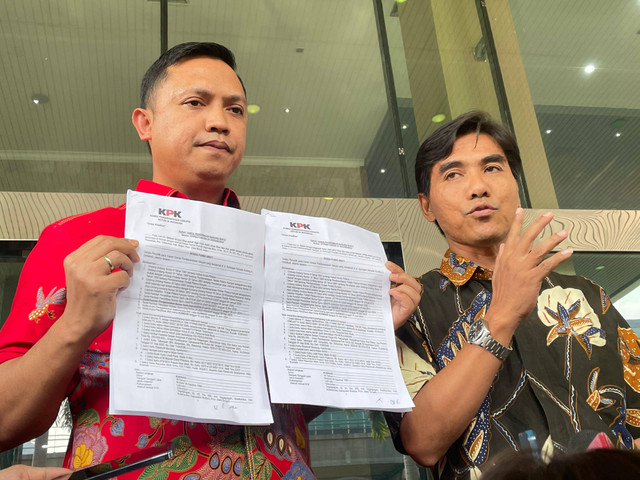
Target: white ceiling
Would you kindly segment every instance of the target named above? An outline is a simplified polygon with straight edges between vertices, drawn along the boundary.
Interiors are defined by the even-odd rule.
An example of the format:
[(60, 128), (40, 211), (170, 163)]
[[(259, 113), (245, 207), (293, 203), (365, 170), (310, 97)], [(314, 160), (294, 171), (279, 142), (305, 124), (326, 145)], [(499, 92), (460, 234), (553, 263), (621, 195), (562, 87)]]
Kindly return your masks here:
[[(362, 161), (386, 111), (387, 105), (373, 8), (369, 0), (319, 0), (302, 2), (295, 0), (190, 0), (189, 5), (169, 5), (169, 46), (185, 41), (215, 41), (226, 45), (236, 53), (240, 73), (247, 87), (249, 102), (261, 105), (260, 114), (250, 117), (247, 157), (290, 159), (311, 158)], [(138, 104), (138, 86), (143, 73), (159, 54), (159, 3), (146, 0), (4, 0), (0, 5), (0, 61), (3, 67), (0, 95), (3, 107), (1, 151), (103, 152), (143, 154), (147, 151), (137, 138), (129, 120), (131, 112)], [(402, 60), (402, 45), (397, 18), (388, 17), (390, 38), (394, 40), (394, 57)], [(410, 96), (406, 71), (396, 81), (399, 96)], [(48, 104), (37, 106), (29, 102), (33, 93), (43, 93), (51, 99)], [(292, 113), (284, 114), (284, 107), (290, 108)]]
[[(509, 0), (511, 10), (534, 104), (635, 109), (640, 109), (640, 0)], [(596, 66), (596, 71), (589, 75), (582, 70), (589, 64)]]

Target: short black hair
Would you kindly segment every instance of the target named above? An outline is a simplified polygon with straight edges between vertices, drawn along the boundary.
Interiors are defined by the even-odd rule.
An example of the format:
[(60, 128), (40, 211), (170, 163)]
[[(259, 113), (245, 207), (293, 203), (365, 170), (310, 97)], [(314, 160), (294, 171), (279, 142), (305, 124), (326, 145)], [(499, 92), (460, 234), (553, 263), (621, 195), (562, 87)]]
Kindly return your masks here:
[[(177, 45), (168, 50), (159, 57), (149, 68), (146, 72), (142, 80), (140, 90), (140, 104), (141, 108), (147, 108), (155, 88), (167, 75), (167, 68), (183, 60), (198, 57), (207, 57), (220, 60), (224, 62), (236, 72), (236, 64), (234, 55), (229, 49), (222, 45), (211, 42), (185, 42)], [(246, 90), (243, 82), (238, 74), (238, 78), (246, 96)]]
[(430, 182), (431, 174), (434, 164), (446, 158), (451, 154), (455, 141), (462, 136), (471, 133), (478, 135), (482, 133), (489, 135), (499, 144), (505, 154), (513, 176), (518, 180), (522, 170), (522, 161), (515, 137), (505, 126), (492, 120), (486, 112), (478, 111), (472, 111), (461, 115), (434, 131), (422, 144), (417, 154), (415, 165), (415, 175), (418, 192), (428, 196), (430, 191)]

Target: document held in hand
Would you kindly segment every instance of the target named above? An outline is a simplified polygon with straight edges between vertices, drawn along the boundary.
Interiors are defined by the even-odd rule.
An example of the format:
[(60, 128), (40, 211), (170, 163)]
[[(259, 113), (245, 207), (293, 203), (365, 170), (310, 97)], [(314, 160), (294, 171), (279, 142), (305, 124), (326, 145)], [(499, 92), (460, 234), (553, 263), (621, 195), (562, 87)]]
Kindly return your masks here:
[[(245, 424), (272, 424), (269, 394), (273, 403), (294, 403), (406, 412), (413, 407), (400, 373), (395, 348), (384, 250), (377, 234), (342, 222), (321, 218), (266, 211), (261, 215), (195, 201), (129, 191), (127, 198), (125, 237), (139, 240), (140, 262), (135, 265), (131, 285), (118, 296), (111, 351), (110, 412), (154, 416), (194, 421)], [(265, 362), (269, 379), (269, 392), (264, 368)]]

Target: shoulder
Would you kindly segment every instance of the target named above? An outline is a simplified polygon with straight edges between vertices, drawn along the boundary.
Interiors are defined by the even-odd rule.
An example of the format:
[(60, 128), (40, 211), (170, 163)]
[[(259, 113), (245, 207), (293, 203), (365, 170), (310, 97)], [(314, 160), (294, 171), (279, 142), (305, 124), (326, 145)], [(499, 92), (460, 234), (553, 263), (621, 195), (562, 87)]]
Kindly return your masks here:
[(447, 280), (447, 277), (441, 273), (441, 272), (438, 268), (434, 268), (417, 278), (417, 279), (422, 285), (425, 292), (430, 291), (440, 291), (442, 282)]
[(587, 298), (596, 297), (601, 299), (607, 296), (605, 289), (589, 278), (577, 275), (567, 275), (553, 272), (548, 275), (548, 280), (552, 289), (572, 290), (579, 290)]
[(577, 275), (569, 275), (553, 272), (548, 275), (551, 282), (554, 286), (559, 286), (567, 288), (575, 288), (587, 290), (599, 290), (603, 288), (598, 284), (589, 278)]
[(552, 288), (543, 290), (541, 294), (547, 296), (552, 295), (558, 299), (564, 299), (564, 303), (574, 303), (579, 300), (586, 303), (585, 308), (588, 307), (599, 315), (610, 314), (620, 315), (612, 306), (611, 300), (604, 288), (589, 278), (576, 275), (565, 275), (552, 272), (548, 277)]
[(88, 240), (98, 235), (106, 235), (122, 237), (124, 234), (125, 204), (118, 207), (107, 207), (97, 210), (73, 215), (59, 220), (51, 224), (44, 228), (39, 239), (39, 243), (47, 241), (64, 241), (71, 250), (74, 250)]

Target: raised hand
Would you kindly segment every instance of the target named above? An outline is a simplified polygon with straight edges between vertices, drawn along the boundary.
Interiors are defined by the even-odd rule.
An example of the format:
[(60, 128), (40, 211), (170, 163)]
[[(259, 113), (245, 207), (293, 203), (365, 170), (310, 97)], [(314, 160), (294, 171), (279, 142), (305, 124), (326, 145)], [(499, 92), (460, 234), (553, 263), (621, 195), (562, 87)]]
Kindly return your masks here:
[(390, 290), (392, 312), (394, 327), (396, 329), (406, 322), (409, 317), (415, 310), (420, 300), (422, 292), (422, 286), (417, 280), (409, 275), (400, 267), (389, 261), (384, 265), (392, 272), (389, 277), (390, 281), (395, 284)]
[[(563, 250), (545, 259), (546, 255), (550, 252), (567, 237), (567, 231), (561, 231), (547, 238), (532, 249), (533, 241), (553, 219), (553, 213), (549, 212), (540, 217), (521, 234), (524, 212), (522, 208), (517, 208), (515, 219), (504, 243), (500, 245), (499, 253), (496, 259), (492, 281), (493, 288), (492, 301), (489, 311), (493, 320), (498, 323), (503, 319), (509, 319), (518, 323), (532, 312), (535, 307), (542, 280), (562, 262), (571, 256), (573, 250), (567, 249)], [(514, 330), (517, 325), (512, 325)]]

